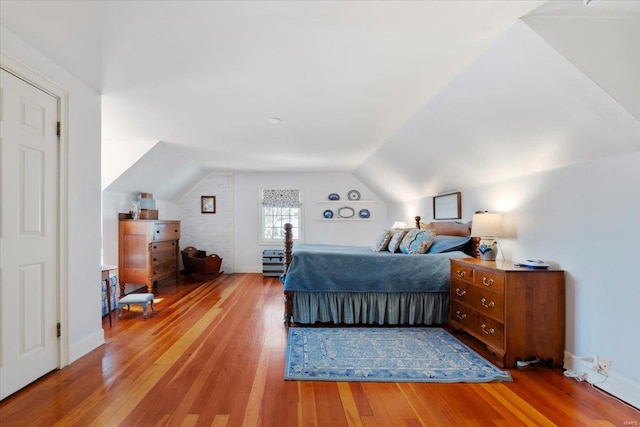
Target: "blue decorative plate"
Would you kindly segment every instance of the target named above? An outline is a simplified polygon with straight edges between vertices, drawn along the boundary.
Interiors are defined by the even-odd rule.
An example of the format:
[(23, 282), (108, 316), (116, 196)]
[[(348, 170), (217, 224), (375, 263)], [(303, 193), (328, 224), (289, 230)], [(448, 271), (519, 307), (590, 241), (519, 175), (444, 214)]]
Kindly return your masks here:
[(369, 218), (370, 216), (370, 211), (367, 209), (361, 209), (359, 212), (359, 217), (362, 218)]
[(329, 219), (333, 218), (333, 211), (329, 209), (328, 209), (323, 212), (323, 217), (327, 219)]
[(336, 193), (332, 193), (328, 195), (328, 199), (332, 201), (336, 201), (340, 200), (340, 196)]
[(350, 190), (347, 195), (349, 200), (359, 200), (361, 196), (359, 191), (357, 190)]

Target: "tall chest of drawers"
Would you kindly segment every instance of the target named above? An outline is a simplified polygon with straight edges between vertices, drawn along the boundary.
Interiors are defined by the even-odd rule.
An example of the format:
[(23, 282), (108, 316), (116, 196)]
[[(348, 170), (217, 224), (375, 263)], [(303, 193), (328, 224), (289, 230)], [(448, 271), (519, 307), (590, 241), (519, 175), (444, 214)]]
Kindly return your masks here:
[(564, 272), (560, 270), (532, 269), (514, 266), (511, 261), (485, 261), (473, 258), (451, 259), (451, 309), (450, 324), (454, 330), (461, 330), (476, 338), (486, 348), (496, 364), (502, 367), (514, 367), (518, 359), (524, 360), (530, 357), (537, 357), (545, 362), (551, 359), (554, 366), (563, 367), (564, 335), (564, 311), (565, 307)]
[(126, 283), (145, 284), (149, 293), (153, 292), (154, 285), (160, 280), (173, 276), (178, 281), (179, 267), (179, 253), (180, 221), (174, 220), (120, 220), (119, 225), (119, 264), (118, 269), (120, 284), (120, 297), (124, 296)]

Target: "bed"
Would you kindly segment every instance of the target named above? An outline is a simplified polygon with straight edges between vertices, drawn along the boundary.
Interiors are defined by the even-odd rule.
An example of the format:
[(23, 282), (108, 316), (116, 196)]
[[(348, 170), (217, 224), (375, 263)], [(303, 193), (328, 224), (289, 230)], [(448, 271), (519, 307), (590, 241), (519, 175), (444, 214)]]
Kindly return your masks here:
[[(415, 253), (409, 248), (407, 253), (385, 250), (380, 250), (379, 237), (372, 246), (352, 246), (317, 244), (293, 244), (290, 224), (285, 225), (285, 273), (281, 279), (284, 285), (285, 305), (284, 317), (286, 325), (299, 324), (330, 323), (336, 324), (421, 325), (446, 324), (449, 318), (450, 259), (467, 257), (473, 253), (474, 240), (470, 238), (470, 224), (443, 222), (424, 224), (416, 216), (416, 228), (403, 232), (432, 237), (426, 253)], [(394, 236), (399, 230), (389, 230)]]

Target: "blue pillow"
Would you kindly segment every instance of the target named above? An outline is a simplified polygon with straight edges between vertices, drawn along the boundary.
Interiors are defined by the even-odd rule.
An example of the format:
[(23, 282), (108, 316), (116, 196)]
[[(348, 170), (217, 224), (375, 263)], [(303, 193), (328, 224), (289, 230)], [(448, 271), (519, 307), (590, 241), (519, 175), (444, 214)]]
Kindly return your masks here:
[(405, 254), (422, 254), (427, 253), (435, 237), (435, 232), (430, 229), (425, 230), (415, 229), (411, 229), (404, 236), (400, 245), (400, 251)]
[(458, 236), (440, 235), (436, 235), (427, 253), (440, 253), (453, 251), (460, 250), (470, 241), (471, 237), (468, 236), (464, 237)]

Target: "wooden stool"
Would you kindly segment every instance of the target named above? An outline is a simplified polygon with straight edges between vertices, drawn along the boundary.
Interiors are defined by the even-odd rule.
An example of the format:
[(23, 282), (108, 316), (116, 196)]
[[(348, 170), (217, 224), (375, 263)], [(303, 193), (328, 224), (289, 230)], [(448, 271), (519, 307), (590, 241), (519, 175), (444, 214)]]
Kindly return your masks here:
[(153, 303), (154, 299), (154, 294), (150, 293), (135, 293), (127, 295), (119, 300), (117, 305), (118, 313), (118, 317), (121, 318), (124, 306), (127, 306), (128, 311), (130, 311), (130, 305), (133, 304), (140, 305), (142, 308), (145, 321), (147, 317), (147, 306), (150, 304), (152, 312), (154, 311), (154, 307)]

